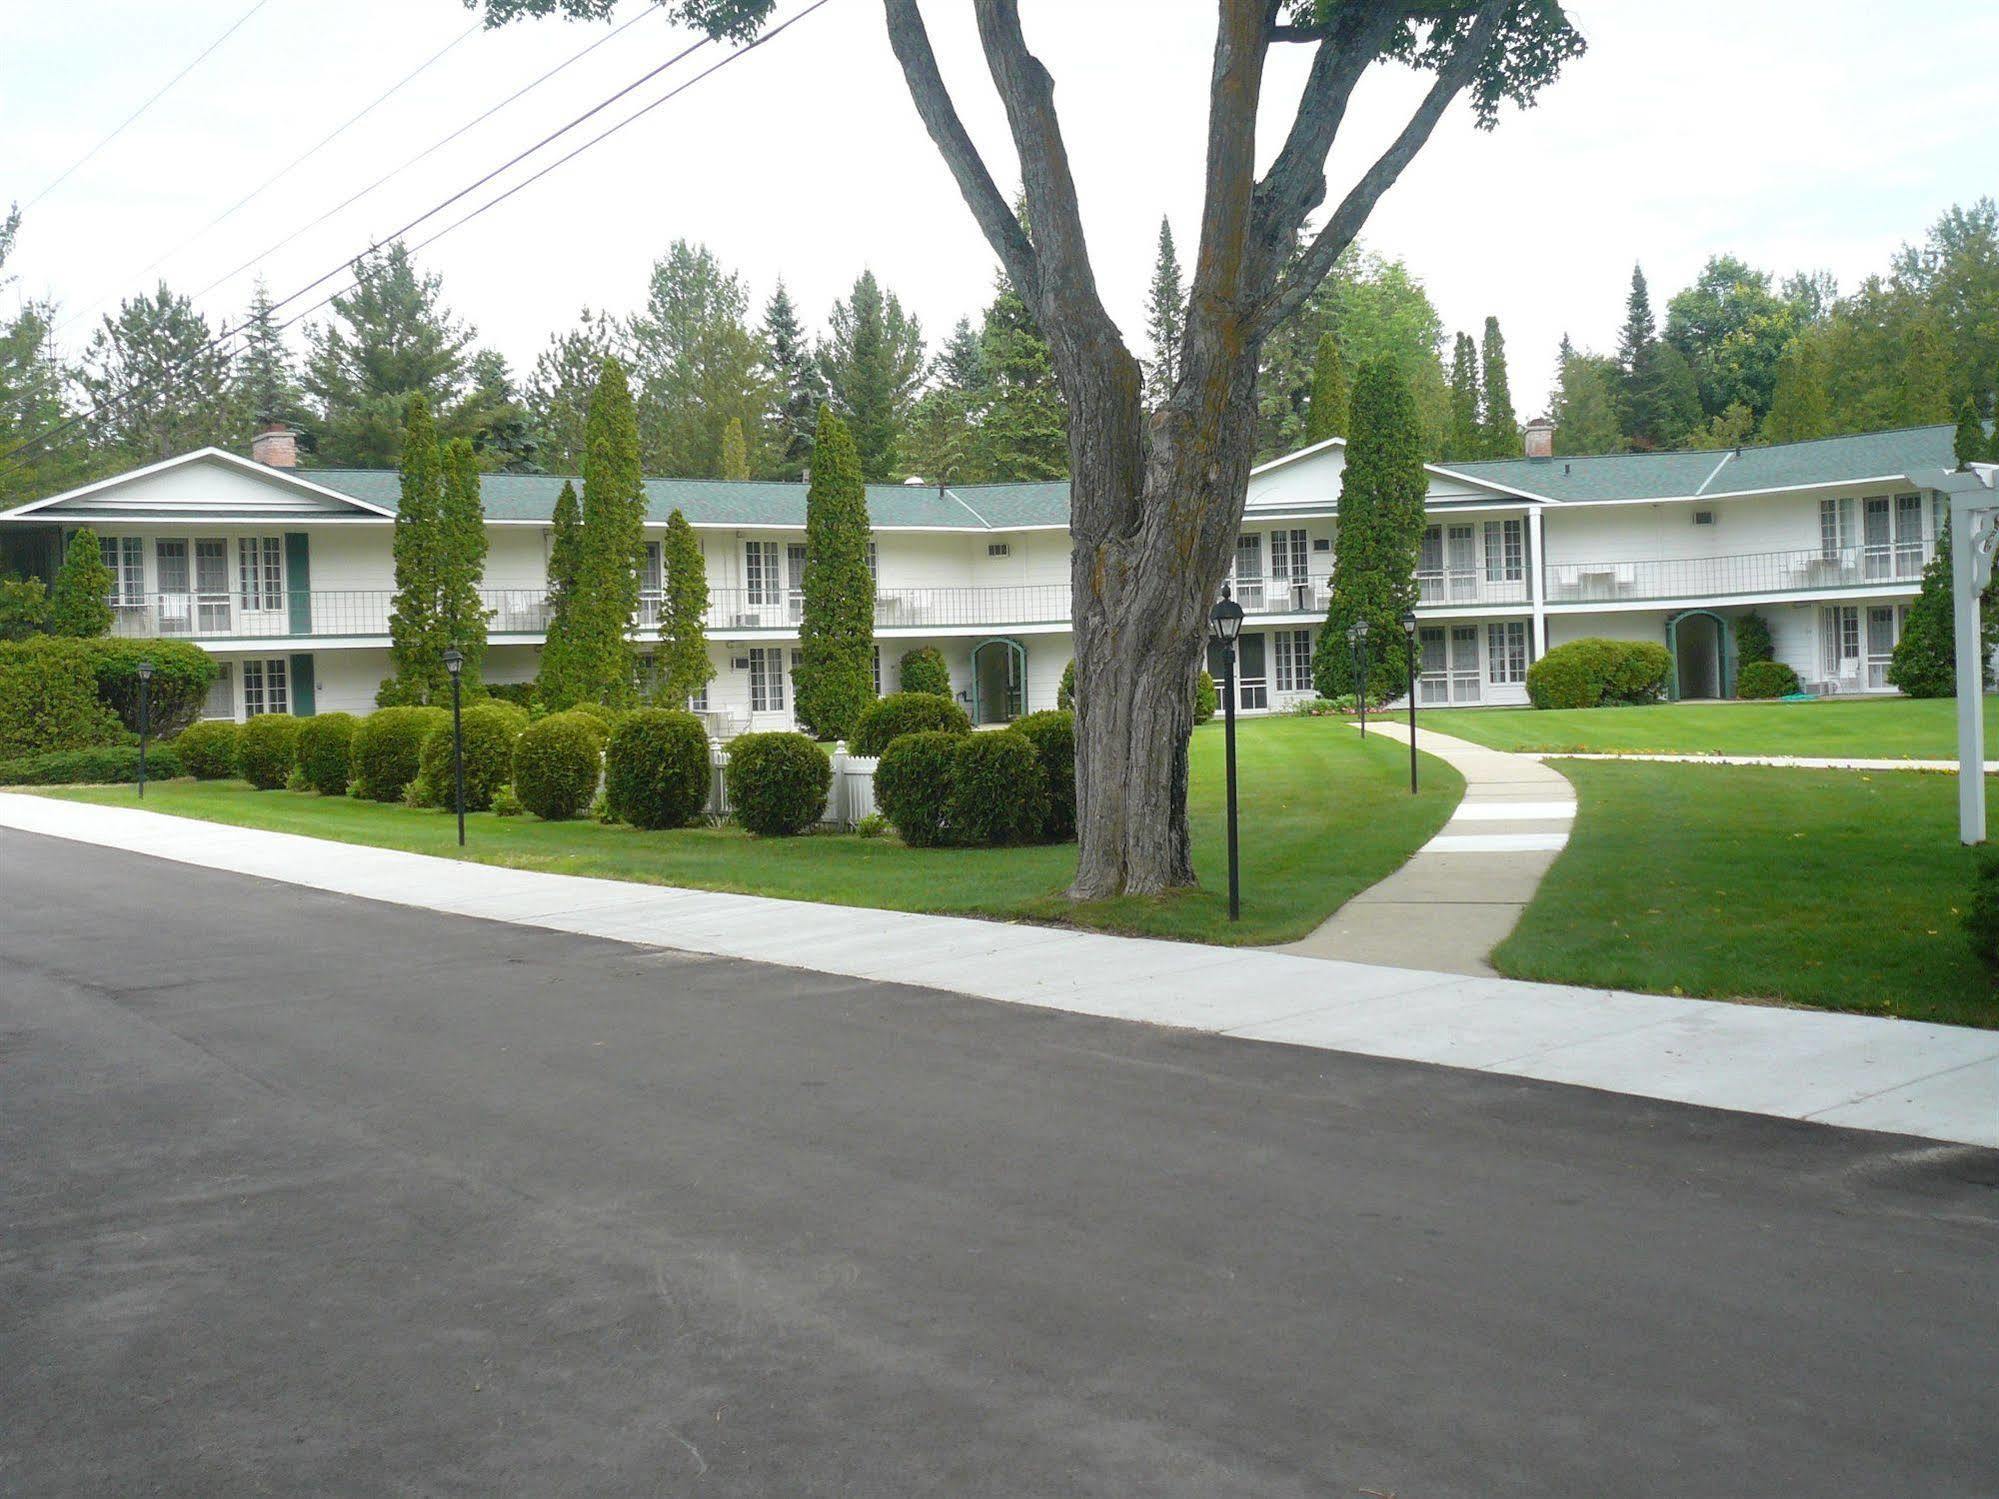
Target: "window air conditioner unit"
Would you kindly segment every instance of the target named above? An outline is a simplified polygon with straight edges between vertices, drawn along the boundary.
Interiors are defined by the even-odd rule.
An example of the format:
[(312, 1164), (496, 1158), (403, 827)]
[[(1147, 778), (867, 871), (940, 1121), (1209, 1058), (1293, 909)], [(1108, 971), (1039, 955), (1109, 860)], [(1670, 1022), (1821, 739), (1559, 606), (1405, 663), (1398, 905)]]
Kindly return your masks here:
[(736, 656), (731, 659), (731, 669), (735, 671), (747, 671), (751, 665), (748, 656)]

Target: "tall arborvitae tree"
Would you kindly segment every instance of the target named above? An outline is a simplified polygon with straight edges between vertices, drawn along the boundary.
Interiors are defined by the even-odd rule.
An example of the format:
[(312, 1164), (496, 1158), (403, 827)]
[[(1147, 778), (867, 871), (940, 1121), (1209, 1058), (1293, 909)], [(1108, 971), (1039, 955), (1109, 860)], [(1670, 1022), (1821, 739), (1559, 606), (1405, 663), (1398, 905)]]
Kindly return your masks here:
[(1374, 702), (1400, 694), (1408, 664), (1401, 618), (1417, 601), (1415, 574), (1424, 523), (1424, 501), (1428, 488), (1419, 427), (1408, 383), (1392, 360), (1378, 360), (1364, 367), (1354, 387), (1338, 511), (1339, 532), (1327, 618), (1312, 661), (1314, 682), (1321, 696), (1332, 697), (1359, 691), (1346, 632), (1360, 618), (1368, 622), (1366, 696)]
[(677, 506), (669, 515), (662, 547), (665, 596), (661, 607), (660, 646), (656, 657), (658, 701), (671, 708), (684, 708), (715, 675), (705, 632), (709, 595), (703, 553), (697, 536)]
[(463, 655), (461, 689), (476, 696), (482, 689), (482, 664), (487, 642), (487, 616), (481, 591), (488, 546), (478, 457), (472, 440), (462, 437), (453, 439), (444, 449), (439, 558), (439, 619), (441, 636), (446, 645), (455, 645)]
[(832, 404), (849, 425), (866, 481), (890, 480), (901, 472), (901, 450), (925, 373), (926, 363), (920, 322), (905, 313), (894, 293), (885, 293), (871, 270), (861, 273), (848, 299), (836, 303), (830, 316), (828, 338), (818, 347), (819, 368)]
[(547, 563), (547, 589), (545, 635), (537, 674), (535, 696), (541, 705), (553, 711), (568, 707), (580, 700), (575, 683), (575, 617), (582, 562), (582, 525), (580, 507), (574, 484), (565, 479), (554, 507)]
[(1554, 449), (1558, 456), (1613, 454), (1623, 446), (1618, 397), (1621, 372), (1615, 361), (1603, 356), (1578, 353), (1565, 333), (1560, 346), (1557, 386), (1551, 398), (1551, 419), (1555, 422)]
[(151, 463), (206, 445), (230, 445), (239, 430), (230, 399), (230, 359), (215, 342), (215, 332), (185, 296), (172, 292), (162, 281), (153, 294), (122, 301), (116, 316), (106, 315), (91, 342), (77, 380), (95, 411), (86, 425), (99, 453), (115, 454), (121, 464)]
[(236, 360), (233, 375), (235, 408), (245, 427), (237, 446), (246, 448), (249, 436), (267, 426), (280, 423), (298, 428), (305, 425), (303, 394), (298, 382), (292, 357), (277, 324), (264, 279), (259, 275), (254, 285), (250, 310), (244, 328), (244, 345)]
[(1185, 336), (1186, 314), (1186, 292), (1169, 219), (1162, 215), (1155, 264), (1148, 296), (1146, 326), (1151, 355), (1146, 367), (1146, 400), (1153, 408), (1165, 403), (1178, 379), (1181, 344)]
[(590, 405), (583, 469), (581, 542), (576, 597), (570, 607), (574, 701), (590, 701), (614, 707), (628, 705), (633, 696), (636, 660), (629, 634), (638, 609), (641, 571), (645, 556), (644, 522), (646, 507), (637, 416), (624, 368), (616, 359), (607, 360)]
[(593, 314), (586, 306), (575, 327), (551, 337), (536, 361), (525, 385), (524, 399), (538, 464), (547, 472), (565, 474), (580, 472), (584, 447), (588, 405), (605, 361), (622, 348), (623, 332), (607, 314)]
[(1495, 458), (1519, 457), (1521, 450), (1521, 434), (1512, 399), (1503, 337), (1496, 317), (1488, 316), (1485, 321), (1480, 351), (1482, 371), (1482, 408), (1481, 431), (1485, 456)]
[(1984, 426), (1978, 415), (1975, 403), (1968, 396), (1962, 405), (1953, 441), (1953, 452), (1960, 469), (1967, 468), (1972, 464), (1987, 461), (1988, 446)]
[(1462, 461), (1486, 456), (1480, 421), (1480, 395), (1476, 346), (1468, 333), (1460, 332), (1456, 335), (1450, 375), (1450, 424), (1442, 456), (1448, 461)]
[[(749, 295), (740, 276), (723, 268), (708, 247), (677, 239), (653, 268), (646, 308), (631, 324), (630, 338), (643, 460), (647, 472), (674, 477), (717, 477), (721, 471), (723, 436), (731, 419), (740, 422), (747, 441), (759, 449), (778, 397), (765, 371), (765, 345), (749, 325)], [(752, 454), (753, 467), (762, 461), (759, 452)]]
[(396, 591), (389, 618), (391, 675), (377, 694), (378, 705), (425, 704), (449, 695), (442, 653), (447, 645), (441, 614), (441, 590), (445, 570), (444, 473), (429, 401), (419, 392), (407, 396), (401, 439), (400, 500), (392, 540)]
[(93, 639), (108, 632), (113, 621), (109, 597), (116, 581), (103, 560), (100, 539), (87, 525), (74, 534), (54, 579), (48, 602), (47, 626), (52, 635)]
[[(1954, 697), (1956, 693), (1956, 641), (1953, 592), (1952, 538), (1947, 522), (1937, 539), (1934, 555), (1925, 568), (1918, 597), (1910, 606), (1887, 670), (1887, 682), (1911, 697)], [(1999, 610), (1988, 596), (1981, 615), (1983, 678), (1987, 688), (1992, 682), (1991, 661), (1999, 646)]]
[(1778, 361), (1771, 405), (1762, 426), (1762, 439), (1773, 444), (1818, 439), (1832, 433), (1828, 370), (1821, 338), (1813, 331), (1794, 337)]
[(781, 279), (765, 308), (762, 332), (764, 366), (773, 397), (771, 409), (770, 468), (776, 478), (796, 481), (809, 465), (816, 413), (824, 398), (823, 386), (807, 340), (805, 327)]
[(844, 422), (829, 407), (821, 412), (806, 513), (806, 546), (799, 664), (794, 673), (796, 718), (808, 731), (825, 740), (845, 738), (872, 695), (872, 661), (875, 594), (867, 559), (869, 523), (858, 451)]
[(1348, 426), (1349, 389), (1342, 355), (1336, 335), (1329, 331), (1321, 335), (1314, 360), (1312, 387), (1306, 414), (1305, 441), (1309, 445), (1344, 436)]
[(719, 477), (725, 480), (747, 480), (750, 476), (746, 439), (741, 420), (733, 417), (723, 432)]

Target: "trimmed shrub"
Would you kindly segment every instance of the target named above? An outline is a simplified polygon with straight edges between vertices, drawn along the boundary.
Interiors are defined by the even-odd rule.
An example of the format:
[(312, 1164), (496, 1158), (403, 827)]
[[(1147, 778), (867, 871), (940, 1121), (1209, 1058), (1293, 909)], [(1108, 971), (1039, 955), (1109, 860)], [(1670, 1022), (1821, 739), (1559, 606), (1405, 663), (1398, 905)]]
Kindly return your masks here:
[(71, 649), (37, 650), (17, 645), (0, 654), (0, 759), (120, 743), (128, 737), (116, 715), (100, 699), (90, 664), (81, 653)]
[(1663, 645), (1652, 642), (1613, 642), (1617, 647), (1604, 688), (1604, 702), (1608, 705), (1637, 705), (1660, 701), (1673, 668), (1672, 658)]
[(1752, 610), (1735, 619), (1734, 628), (1738, 660), (1743, 666), (1774, 660), (1774, 645), (1768, 623), (1760, 613)]
[(849, 751), (859, 756), (877, 756), (883, 753), (891, 741), (906, 734), (938, 731), (962, 734), (971, 732), (969, 716), (955, 700), (930, 693), (905, 691), (882, 697), (862, 710), (848, 744)]
[(730, 742), (726, 781), (734, 816), (748, 832), (765, 836), (789, 836), (809, 828), (822, 816), (833, 773), (829, 755), (804, 733), (771, 732), (742, 735)]
[(250, 719), (242, 726), (238, 740), (238, 767), (241, 774), (256, 790), (284, 789), (297, 763), (298, 742), (301, 720), (286, 714), (264, 714)]
[(1214, 717), (1220, 706), (1219, 692), (1212, 675), (1203, 669), (1197, 676), (1194, 701), (1194, 722), (1197, 726), (1208, 722)]
[(1960, 918), (1976, 957), (1990, 972), (1999, 973), (1999, 852), (1987, 846), (1977, 851), (1971, 895)]
[[(462, 710), (462, 726), (466, 811), (489, 811), (496, 791), (511, 778), (515, 744), (526, 727), (526, 715), (509, 704), (484, 702)], [(413, 785), (417, 805), (449, 809), (454, 807), (453, 733), (448, 713), (444, 721), (425, 735), (420, 751), (419, 773)]]
[(930, 847), (945, 842), (950, 796), (953, 751), (966, 734), (941, 731), (923, 731), (896, 737), (881, 754), (874, 778), (874, 793), (878, 807), (907, 846)]
[(496, 817), (505, 818), (520, 817), (525, 809), (510, 784), (502, 786), (495, 791), (492, 806), (492, 811)]
[(405, 705), (381, 708), (363, 718), (356, 727), (350, 745), (350, 794), (388, 804), (402, 800), (406, 790), (419, 774), (423, 739), (440, 723), (449, 721), (448, 711), (438, 708)]
[(1013, 844), (1040, 837), (1048, 817), (1048, 798), (1038, 750), (1032, 740), (1014, 729), (966, 735), (953, 747), (947, 827), (953, 842), (977, 846)]
[(1586, 638), (1553, 648), (1529, 668), (1527, 679), (1528, 694), (1535, 707), (1553, 709), (1656, 702), (1663, 693), (1673, 663), (1665, 648), (1657, 643)]
[(236, 774), (236, 756), (239, 727), (235, 722), (227, 720), (202, 720), (191, 725), (180, 733), (173, 742), (185, 771), (199, 780), (229, 779)]
[(587, 702), (573, 705), (563, 711), (588, 717), (600, 724), (606, 737), (616, 726), (622, 716), (621, 711), (600, 704)]
[(597, 790), (605, 732), (599, 717), (575, 711), (552, 714), (532, 724), (515, 740), (512, 786), (523, 808), (540, 818), (551, 821), (572, 819), (589, 806)]
[(934, 647), (926, 646), (914, 649), (904, 654), (899, 663), (898, 684), (901, 693), (920, 692), (949, 698), (952, 694), (948, 665), (941, 651)]
[(1074, 711), (1075, 663), (1073, 657), (1065, 666), (1058, 685), (1057, 700), (1058, 711)]
[(1801, 691), (1801, 683), (1796, 671), (1787, 664), (1773, 660), (1746, 661), (1739, 669), (1736, 684), (1738, 697), (1744, 699), (1770, 699), (1782, 697)]
[(38, 656), (58, 656), (85, 662), (98, 696), (134, 735), (139, 731), (140, 680), (136, 669), (142, 660), (152, 662), (153, 674), (147, 693), (151, 732), (155, 738), (170, 738), (196, 720), (220, 668), (214, 658), (191, 642), (171, 640), (83, 639), (54, 637), (38, 637), (0, 645), (0, 671), (11, 661)]
[(345, 796), (350, 778), (352, 741), (359, 721), (354, 715), (343, 712), (330, 712), (302, 720), (296, 746), (297, 764), (308, 788), (328, 796)]
[(487, 699), (508, 703), (521, 709), (524, 714), (534, 706), (535, 683), (531, 682), (519, 683), (494, 683), (488, 682), (483, 685)]
[(1030, 740), (1037, 752), (1047, 797), (1047, 810), (1041, 834), (1051, 841), (1064, 841), (1076, 835), (1075, 742), (1073, 713), (1054, 710), (1027, 715), (1015, 723), (1012, 729)]
[(610, 736), (606, 756), (605, 781), (609, 810), (620, 820), (643, 829), (680, 828), (701, 811), (708, 797), (710, 766), (709, 744), (703, 723), (689, 712), (661, 709), (642, 709), (626, 715)]
[[(116, 784), (136, 782), (139, 757), (137, 744), (103, 746), (31, 756), (0, 762), (0, 785)], [(167, 780), (187, 773), (174, 745), (149, 745), (147, 751), (148, 780)]]

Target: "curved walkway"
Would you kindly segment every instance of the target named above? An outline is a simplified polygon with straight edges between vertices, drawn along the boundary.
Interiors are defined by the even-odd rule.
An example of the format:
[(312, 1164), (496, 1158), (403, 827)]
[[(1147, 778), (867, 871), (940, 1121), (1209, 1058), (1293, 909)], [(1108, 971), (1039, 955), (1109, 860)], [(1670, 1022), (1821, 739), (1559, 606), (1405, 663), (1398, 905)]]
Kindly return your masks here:
[[(1285, 949), (1305, 956), (1494, 976), (1487, 954), (1509, 934), (1568, 838), (1577, 809), (1571, 783), (1536, 756), (1500, 751), (1425, 729), (1418, 729), (1417, 749), (1450, 763), (1466, 780), (1466, 795), (1448, 824), (1398, 871), (1346, 903), (1317, 930)], [(1373, 721), (1367, 731), (1408, 744), (1409, 728), (1398, 721)]]

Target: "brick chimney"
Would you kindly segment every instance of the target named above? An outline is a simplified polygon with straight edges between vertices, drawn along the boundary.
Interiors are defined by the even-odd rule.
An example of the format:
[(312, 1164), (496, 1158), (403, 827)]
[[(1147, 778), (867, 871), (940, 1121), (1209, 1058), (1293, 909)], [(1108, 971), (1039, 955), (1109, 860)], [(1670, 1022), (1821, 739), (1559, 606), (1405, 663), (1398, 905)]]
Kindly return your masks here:
[(1539, 417), (1527, 423), (1524, 430), (1524, 450), (1526, 458), (1533, 460), (1550, 460), (1553, 455), (1553, 444), (1556, 426), (1548, 417)]
[(253, 436), (250, 455), (254, 461), (273, 468), (294, 469), (298, 466), (297, 434), (290, 426), (280, 422), (264, 424)]

